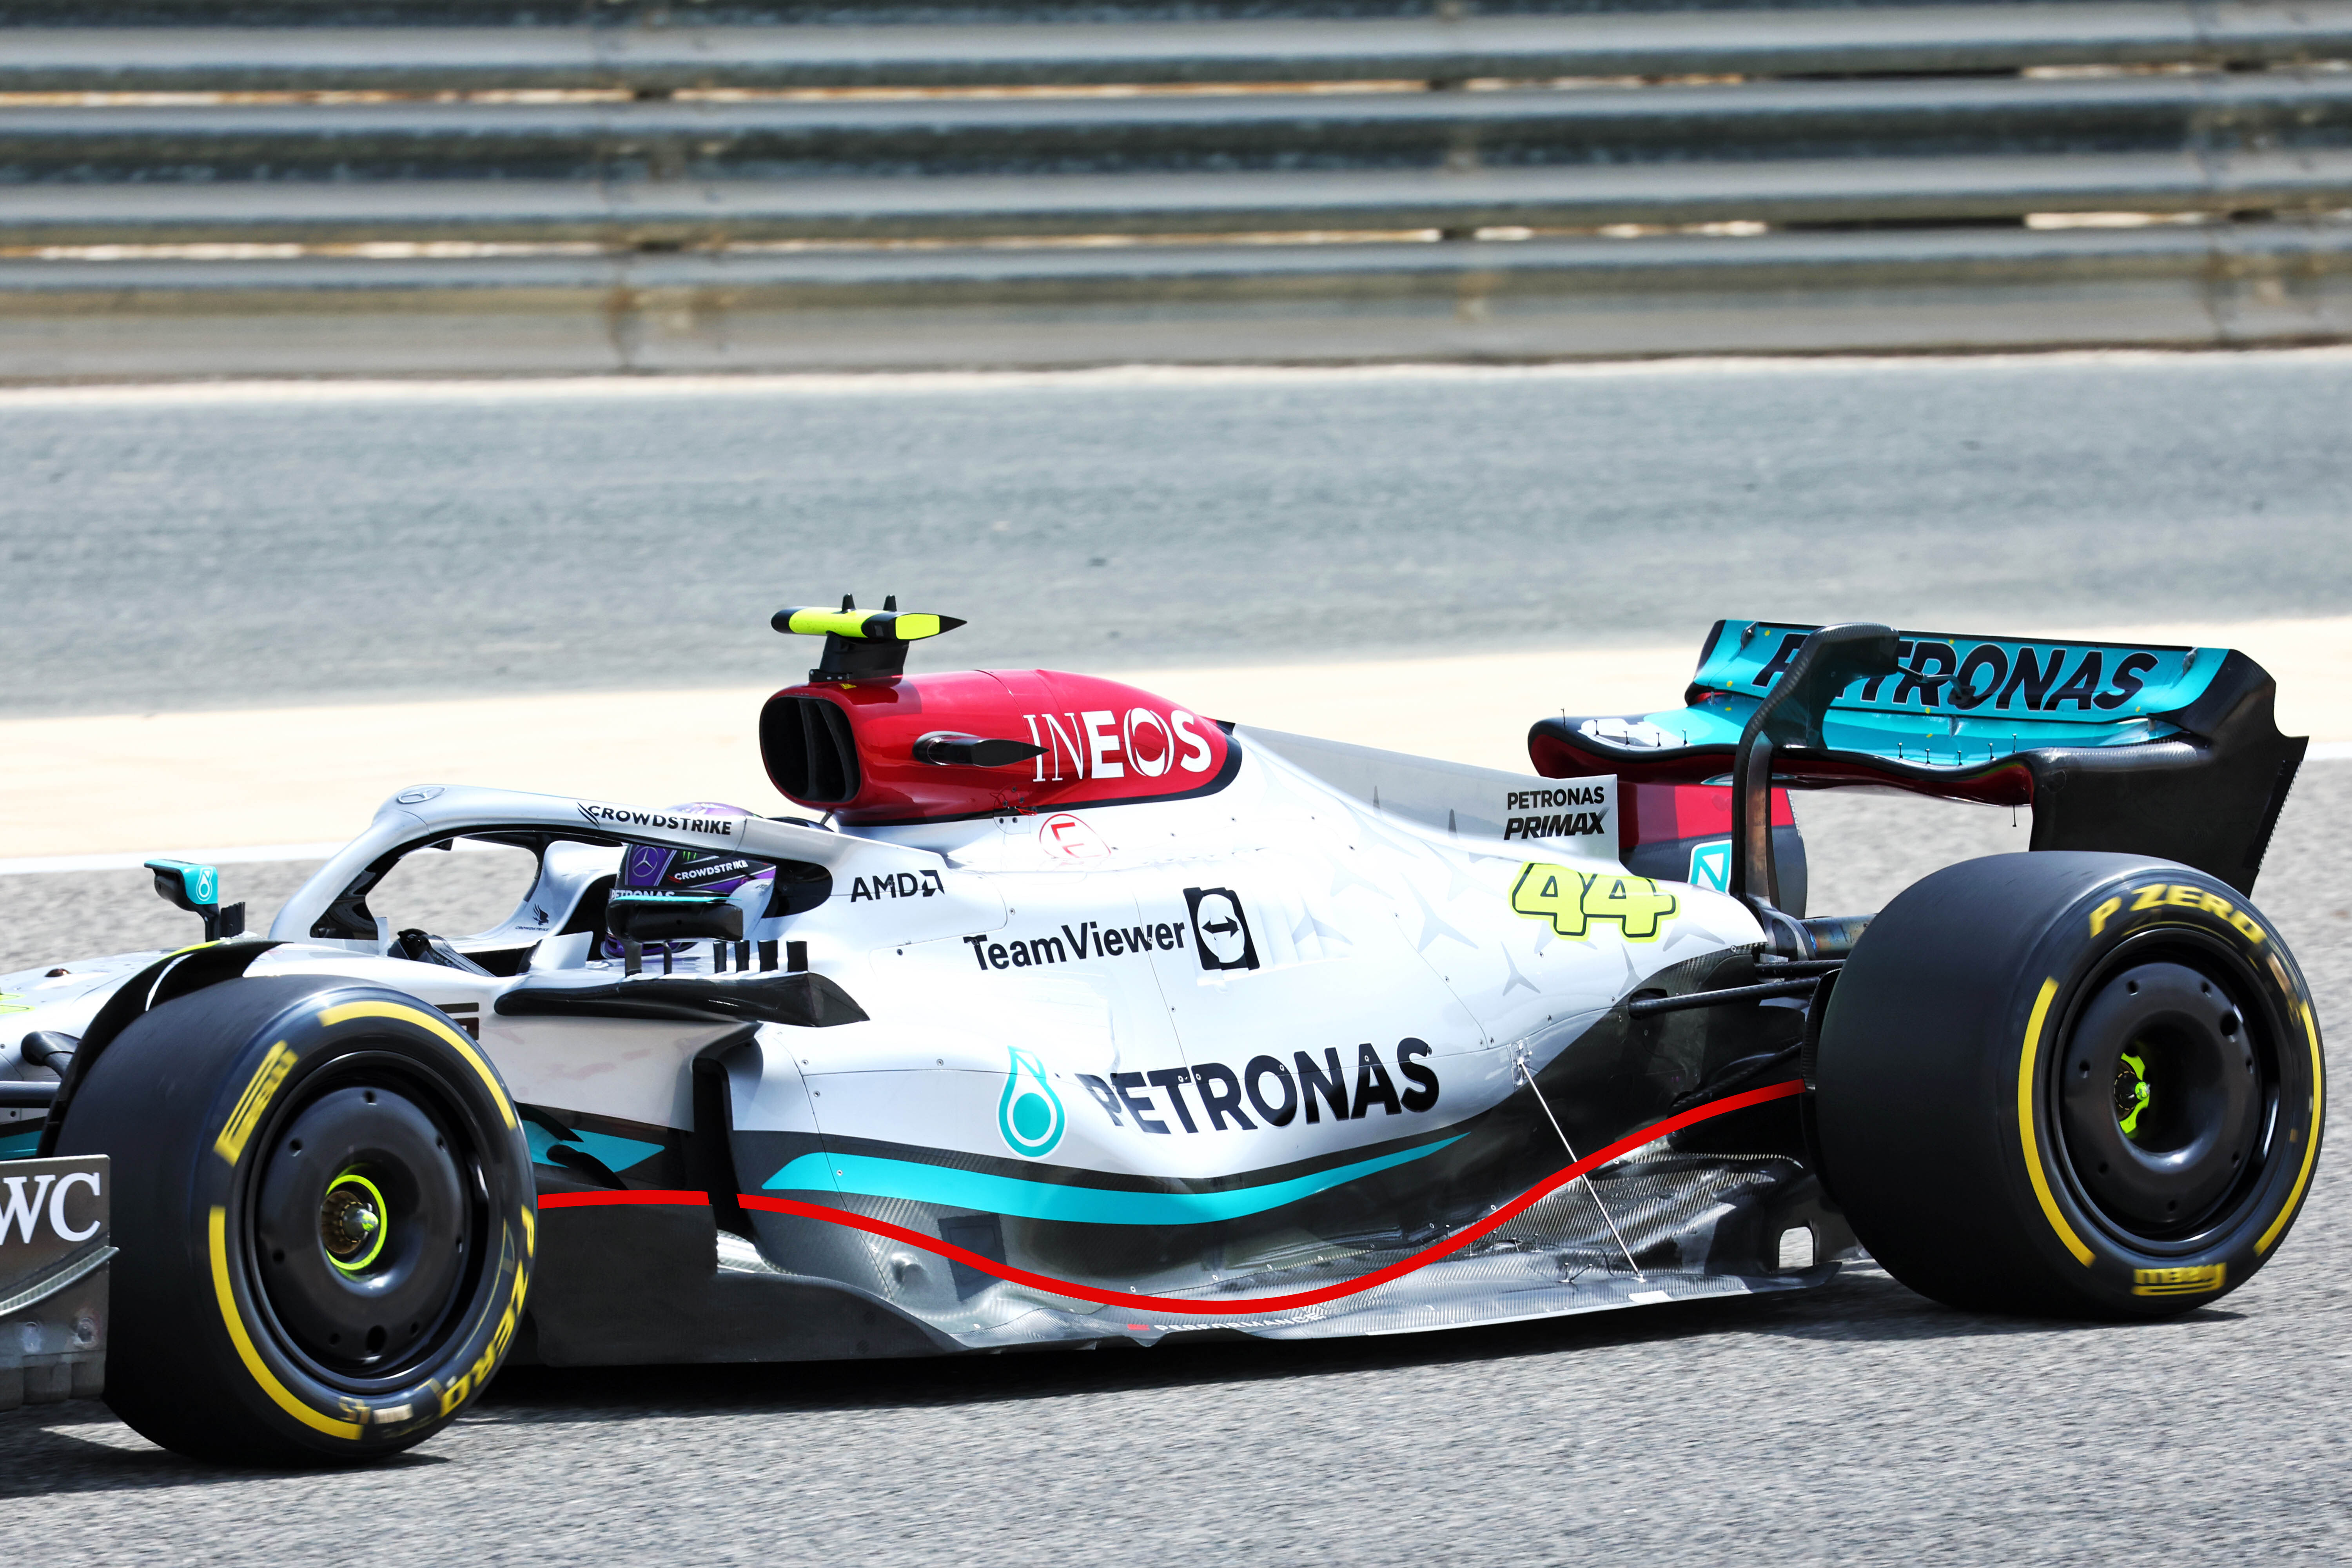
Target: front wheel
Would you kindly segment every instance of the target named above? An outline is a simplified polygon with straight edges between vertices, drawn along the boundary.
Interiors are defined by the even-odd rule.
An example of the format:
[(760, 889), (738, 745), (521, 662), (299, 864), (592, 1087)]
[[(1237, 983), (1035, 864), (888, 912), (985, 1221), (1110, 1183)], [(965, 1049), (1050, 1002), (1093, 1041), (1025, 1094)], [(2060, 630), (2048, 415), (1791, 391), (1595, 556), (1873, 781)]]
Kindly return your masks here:
[(1815, 1112), (1824, 1173), (1864, 1245), (1898, 1280), (1961, 1309), (2113, 1318), (2158, 1318), (2197, 1308), (2242, 1285), (2274, 1254), (2308, 1192), (2322, 1131), (2325, 1073), (2315, 1014), (2302, 975), (2273, 927), (2236, 890), (2200, 872), (2160, 860), (2105, 853), (2048, 852), (1995, 857), (1946, 868), (1906, 890), (1870, 924), (1830, 993), (1814, 1070)]
[(68, 1111), (57, 1152), (110, 1155), (114, 1175), (112, 1316), (106, 1399), (125, 1422), (160, 1445), (199, 1458), (277, 1465), (361, 1462), (413, 1446), (444, 1426), (496, 1371), (520, 1323), (532, 1255), (535, 1212), (528, 1148), (511, 1101), (486, 1058), (441, 1015), (407, 995), (345, 981), (265, 976), (229, 981), (162, 1005), (123, 1030), (91, 1068)]

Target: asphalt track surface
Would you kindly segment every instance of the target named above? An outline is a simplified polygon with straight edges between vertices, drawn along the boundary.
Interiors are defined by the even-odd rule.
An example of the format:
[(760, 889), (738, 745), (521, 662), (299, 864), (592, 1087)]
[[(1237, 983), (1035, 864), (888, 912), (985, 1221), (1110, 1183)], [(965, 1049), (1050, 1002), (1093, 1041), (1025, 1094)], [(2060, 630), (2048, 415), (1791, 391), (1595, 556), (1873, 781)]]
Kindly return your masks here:
[(2352, 353), (2322, 352), (1367, 372), (1135, 373), (1028, 377), (12, 392), (0, 395), (1, 714), (179, 710), (491, 691), (757, 685), (810, 662), (763, 629), (774, 607), (854, 593), (971, 620), (915, 668), (1026, 663), (1093, 668), (1614, 643), (1692, 647), (1718, 616), (1876, 619), (1961, 631), (2340, 614), (2352, 607), (2344, 498), (2352, 492)]
[[(349, 1563), (1062, 1564), (1586, 1563), (2104, 1563), (2150, 1558), (2334, 1564), (2352, 1557), (2352, 1176), (2332, 1151), (2277, 1261), (2221, 1302), (2162, 1325), (2125, 1327), (1968, 1317), (1923, 1300), (1875, 1269), (1853, 1270), (1818, 1293), (1620, 1311), (1482, 1330), (1309, 1344), (1174, 1343), (1149, 1350), (828, 1365), (508, 1372), (457, 1426), (417, 1452), (365, 1473), (279, 1475), (209, 1470), (151, 1447), (89, 1403), (0, 1414), (0, 1512), (13, 1560), (55, 1568), (81, 1564)], [(2310, 765), (2284, 815), (2258, 894), (2313, 979), (2325, 1023), (2352, 1019), (2352, 848), (2338, 826), (2352, 809), (2352, 763)], [(1937, 863), (2021, 845), (2006, 812), (1853, 795), (1802, 799), (1819, 910), (1867, 910)], [(1, 965), (184, 935), (133, 872), (0, 878)], [(435, 857), (406, 907), (447, 929), (480, 910), (507, 874), (497, 855)], [(276, 898), (308, 867), (236, 867), (247, 897)]]
[[(1966, 629), (2352, 611), (2348, 355), (2316, 353), (908, 382), (0, 395), (0, 562), (13, 590), (0, 626), (1, 713), (139, 711), (429, 695), (759, 682), (804, 660), (759, 629), (775, 604), (854, 591), (971, 617), (930, 665), (1034, 661), (1084, 668), (1688, 639), (1719, 614), (1863, 616)], [(362, 1474), (257, 1475), (192, 1467), (80, 1403), (0, 1414), (0, 1541), (25, 1563), (2010, 1563), (2212, 1556), (2299, 1563), (2352, 1560), (2352, 1180), (2326, 1155), (2302, 1221), (2247, 1288), (2170, 1324), (2128, 1328), (1968, 1318), (1860, 1269), (1819, 1292), (1387, 1339), (795, 1367), (509, 1372), (457, 1426), (412, 1456)], [(2352, 763), (2306, 768), (2258, 891), (2315, 983), (2324, 1024), (2352, 1018)], [(1852, 796), (1802, 801), (1819, 910), (1867, 910), (1936, 863), (2020, 845), (2006, 814)], [(0, 969), (192, 935), (134, 872), (0, 878)], [(437, 857), (411, 893), (416, 923), (458, 930), (499, 890), (499, 856)], [(309, 868), (237, 866), (231, 892), (270, 909)]]

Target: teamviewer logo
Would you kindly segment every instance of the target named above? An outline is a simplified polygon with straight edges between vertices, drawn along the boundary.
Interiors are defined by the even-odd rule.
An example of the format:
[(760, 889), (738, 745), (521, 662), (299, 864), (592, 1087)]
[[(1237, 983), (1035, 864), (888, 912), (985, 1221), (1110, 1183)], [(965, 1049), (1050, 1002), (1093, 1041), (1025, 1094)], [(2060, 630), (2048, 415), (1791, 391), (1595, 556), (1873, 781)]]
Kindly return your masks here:
[(1228, 889), (1185, 889), (1201, 964), (1206, 971), (1255, 970), (1260, 962), (1237, 896)]

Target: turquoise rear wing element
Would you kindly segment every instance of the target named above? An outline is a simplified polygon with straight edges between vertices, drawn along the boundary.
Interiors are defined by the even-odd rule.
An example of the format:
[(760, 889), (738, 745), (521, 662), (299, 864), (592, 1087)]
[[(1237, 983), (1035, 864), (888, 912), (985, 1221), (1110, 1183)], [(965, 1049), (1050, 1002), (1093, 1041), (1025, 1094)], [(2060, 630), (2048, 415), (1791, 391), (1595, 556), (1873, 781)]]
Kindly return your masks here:
[[(1837, 748), (1885, 753), (1896, 761), (1965, 763), (2049, 745), (2129, 746), (2179, 732), (2180, 727), (2162, 717), (2189, 709), (2210, 689), (2230, 650), (2166, 646), (2030, 641), (1898, 632), (1898, 673), (1853, 681), (1839, 691), (1823, 717), (1824, 732)], [(1752, 621), (1718, 623), (1685, 698), (1687, 704), (1737, 731), (1794, 658), (1812, 627)]]
[[(1959, 800), (2034, 808), (2033, 849), (2106, 849), (2160, 856), (2196, 867), (2249, 891), (2307, 742), (2277, 732), (2273, 679), (2243, 653), (2218, 648), (1903, 632), (1896, 633), (1895, 670), (1845, 681), (1807, 721), (1802, 742), (1775, 748), (1770, 782), (1795, 789), (1873, 785)], [(1711, 631), (1682, 707), (1643, 714), (1543, 720), (1529, 734), (1536, 770), (1555, 778), (1612, 773), (1633, 783), (1696, 783), (1728, 779), (1742, 731), (1817, 627), (1769, 621), (1722, 620)]]

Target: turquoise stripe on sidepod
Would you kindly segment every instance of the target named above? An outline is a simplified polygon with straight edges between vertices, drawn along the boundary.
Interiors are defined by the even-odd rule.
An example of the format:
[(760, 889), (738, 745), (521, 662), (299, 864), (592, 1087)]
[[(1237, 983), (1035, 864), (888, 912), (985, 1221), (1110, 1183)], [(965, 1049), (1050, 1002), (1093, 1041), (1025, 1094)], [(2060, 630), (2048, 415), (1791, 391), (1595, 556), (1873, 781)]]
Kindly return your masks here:
[(658, 1143), (577, 1130), (560, 1139), (538, 1121), (526, 1120), (524, 1129), (535, 1163), (551, 1163), (549, 1152), (560, 1142), (580, 1147), (615, 1173), (624, 1171), (661, 1151)]
[(1460, 1141), (1457, 1137), (1280, 1182), (1209, 1193), (1133, 1192), (1045, 1183), (878, 1157), (812, 1153), (797, 1157), (762, 1184), (766, 1190), (806, 1190), (905, 1200), (1025, 1218), (1107, 1225), (1167, 1226), (1229, 1220), (1269, 1211), (1369, 1175), (1419, 1160)]

